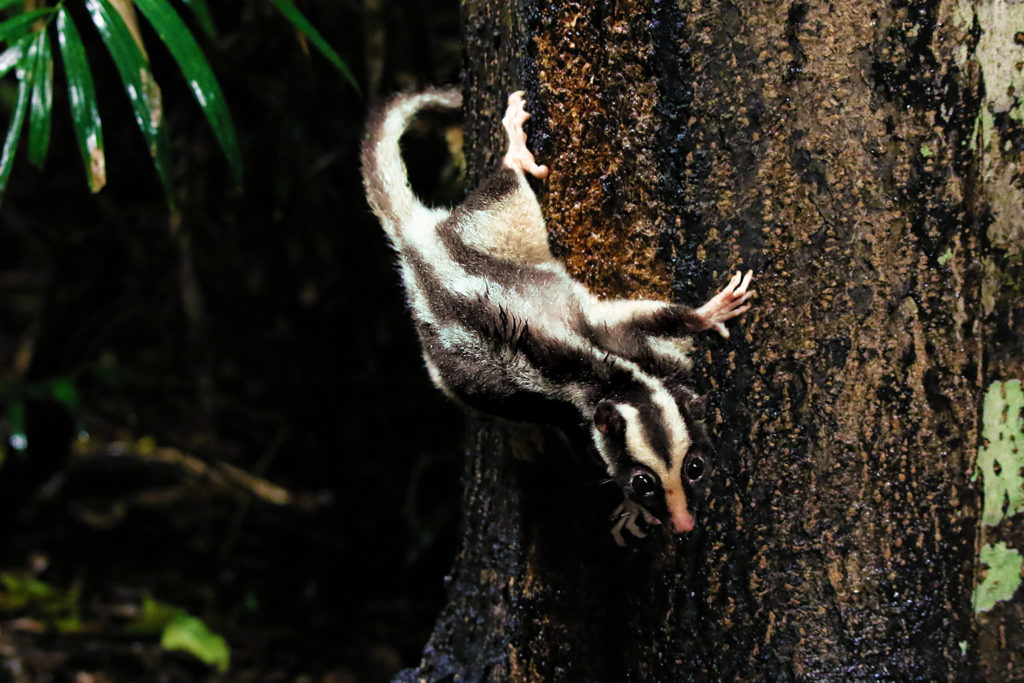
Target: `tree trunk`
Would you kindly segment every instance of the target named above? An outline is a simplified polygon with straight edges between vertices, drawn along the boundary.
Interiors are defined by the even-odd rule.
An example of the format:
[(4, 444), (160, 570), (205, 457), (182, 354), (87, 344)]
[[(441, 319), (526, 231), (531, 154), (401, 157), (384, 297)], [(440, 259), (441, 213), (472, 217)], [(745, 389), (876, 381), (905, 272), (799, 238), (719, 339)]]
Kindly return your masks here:
[(404, 671), (402, 680), (705, 680), (942, 680), (1023, 677), (1024, 602), (1015, 598), (1024, 533), (1006, 519), (1024, 510), (1021, 410), (1024, 210), (1020, 186), (1024, 77), (1019, 67), (1021, 6), (997, 2), (835, 0), (829, 4), (638, 0), (630, 2), (467, 0), (462, 4), (466, 47), (466, 145), (471, 177), (481, 178), (503, 151), (499, 119), (508, 91), (524, 88), (533, 114), (530, 144), (552, 173), (540, 192), (554, 250), (581, 281), (602, 294), (657, 297), (698, 305), (739, 268), (754, 268), (759, 299), (728, 340), (702, 337), (695, 352), (698, 380), (712, 393), (711, 425), (719, 455), (697, 529), (681, 539), (660, 528), (627, 551), (613, 545), (606, 520), (616, 498), (569, 446), (548, 434), (531, 462), (514, 457), (538, 435), (484, 422), (471, 426), (467, 452), (462, 543), (450, 580), (450, 598), (417, 670)]

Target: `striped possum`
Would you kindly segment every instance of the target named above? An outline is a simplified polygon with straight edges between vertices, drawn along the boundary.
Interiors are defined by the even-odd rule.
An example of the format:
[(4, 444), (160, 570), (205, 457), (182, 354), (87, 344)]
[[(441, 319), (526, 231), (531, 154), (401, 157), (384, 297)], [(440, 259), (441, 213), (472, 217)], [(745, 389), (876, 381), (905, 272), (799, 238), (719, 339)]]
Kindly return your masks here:
[(523, 124), (528, 118), (522, 92), (511, 93), (503, 122), (509, 146), (499, 167), (455, 209), (428, 208), (417, 199), (409, 183), (398, 143), (410, 121), (421, 108), (460, 108), (462, 97), (456, 89), (433, 89), (395, 97), (370, 118), (362, 150), (362, 172), (369, 203), (395, 249), (427, 370), (434, 384), (444, 393), (477, 413), (520, 422), (580, 422), (624, 499), (611, 515), (614, 542), (624, 546), (623, 528), (638, 538), (646, 535), (645, 527), (667, 521), (678, 535), (694, 529), (692, 505), (709, 470), (712, 448), (703, 421), (706, 398), (695, 393), (688, 354), (694, 333), (711, 329), (728, 338), (725, 322), (749, 309), (751, 273), (736, 273), (721, 291), (699, 308), (651, 300), (601, 300), (572, 278), (550, 252), (544, 220), (526, 174), (542, 179), (549, 174), (528, 149)]

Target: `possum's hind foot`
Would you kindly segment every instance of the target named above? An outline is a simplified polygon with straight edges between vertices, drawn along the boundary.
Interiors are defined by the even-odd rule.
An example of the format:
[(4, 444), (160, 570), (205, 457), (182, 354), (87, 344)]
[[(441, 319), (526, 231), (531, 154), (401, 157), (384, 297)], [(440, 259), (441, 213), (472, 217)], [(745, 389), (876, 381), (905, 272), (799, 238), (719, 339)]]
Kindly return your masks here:
[(533, 155), (526, 146), (526, 135), (522, 126), (524, 122), (530, 118), (530, 114), (526, 112), (524, 106), (523, 91), (518, 91), (511, 94), (508, 99), (508, 106), (502, 122), (509, 139), (509, 147), (503, 159), (503, 163), (514, 170), (530, 174), (540, 179), (546, 178), (549, 169), (543, 165), (538, 165)]
[(726, 286), (705, 304), (696, 310), (697, 315), (703, 319), (708, 329), (714, 329), (724, 338), (729, 338), (729, 332), (724, 323), (731, 318), (741, 315), (750, 308), (750, 304), (745, 302), (754, 294), (753, 290), (747, 290), (752, 278), (752, 271), (748, 271), (745, 276), (741, 272), (737, 272)]

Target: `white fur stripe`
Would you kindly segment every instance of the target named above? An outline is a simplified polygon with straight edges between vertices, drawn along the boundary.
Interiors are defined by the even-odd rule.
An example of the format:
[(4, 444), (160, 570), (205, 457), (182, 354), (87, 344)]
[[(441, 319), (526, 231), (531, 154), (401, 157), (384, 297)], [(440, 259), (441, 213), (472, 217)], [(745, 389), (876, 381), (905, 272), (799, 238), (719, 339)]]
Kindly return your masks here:
[(655, 355), (672, 363), (684, 371), (692, 370), (692, 360), (689, 355), (693, 348), (693, 338), (672, 339), (650, 336), (647, 339), (648, 346)]
[(590, 319), (595, 323), (614, 327), (632, 320), (639, 315), (649, 316), (671, 304), (665, 302), (649, 300), (623, 300), (603, 301), (595, 299), (590, 302)]
[(619, 413), (623, 418), (626, 426), (625, 431), (625, 439), (627, 451), (630, 457), (639, 464), (643, 465), (652, 471), (663, 481), (668, 477), (669, 472), (663, 460), (658, 455), (651, 446), (640, 419), (639, 412), (635, 407), (627, 404), (617, 404), (616, 407)]

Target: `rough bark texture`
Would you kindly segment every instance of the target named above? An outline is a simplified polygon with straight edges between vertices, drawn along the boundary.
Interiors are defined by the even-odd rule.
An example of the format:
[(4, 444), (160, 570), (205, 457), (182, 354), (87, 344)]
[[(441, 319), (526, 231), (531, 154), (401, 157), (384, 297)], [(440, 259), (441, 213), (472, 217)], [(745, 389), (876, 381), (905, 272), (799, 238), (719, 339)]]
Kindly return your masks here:
[[(635, 0), (631, 2), (464, 1), (468, 162), (478, 178), (501, 153), (496, 116), (508, 91), (525, 87), (535, 116), (530, 142), (552, 173), (541, 194), (553, 244), (575, 275), (601, 293), (701, 302), (736, 268), (755, 268), (760, 299), (731, 340), (700, 339), (697, 374), (712, 394), (718, 461), (698, 530), (679, 540), (660, 530), (628, 552), (613, 547), (603, 518), (615, 500), (551, 438), (536, 463), (514, 460), (507, 428), (478, 424), (468, 447), (463, 544), (451, 578), (451, 597), (418, 671), (406, 671), (406, 679), (650, 680), (946, 680), (1021, 676), (1024, 606), (1014, 596), (1013, 571), (989, 576), (993, 556), (1011, 567), (1024, 536), (1005, 519), (1024, 509), (1019, 472), (1007, 491), (990, 487), (1024, 439), (1019, 427), (1022, 366), (1022, 198), (1019, 175), (1023, 107), (1017, 107), (1021, 34), (1000, 27), (1011, 6), (933, 0), (837, 1), (828, 4)], [(981, 502), (991, 496), (999, 515), (980, 527)], [(992, 396), (987, 423), (981, 412), (985, 395)]]

